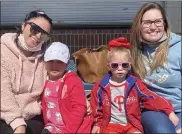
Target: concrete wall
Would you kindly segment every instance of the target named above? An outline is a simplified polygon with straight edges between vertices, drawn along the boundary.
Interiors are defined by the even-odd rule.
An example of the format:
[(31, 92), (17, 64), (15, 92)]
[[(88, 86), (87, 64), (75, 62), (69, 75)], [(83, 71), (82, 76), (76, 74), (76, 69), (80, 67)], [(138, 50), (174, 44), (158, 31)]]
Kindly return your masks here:
[(182, 1), (166, 1), (164, 4), (165, 9), (168, 17), (168, 19), (170, 23), (172, 28), (172, 32), (173, 32), (177, 33), (182, 34), (182, 26), (181, 28), (182, 22), (181, 18), (182, 12), (181, 14), (182, 10), (181, 12), (182, 5)]

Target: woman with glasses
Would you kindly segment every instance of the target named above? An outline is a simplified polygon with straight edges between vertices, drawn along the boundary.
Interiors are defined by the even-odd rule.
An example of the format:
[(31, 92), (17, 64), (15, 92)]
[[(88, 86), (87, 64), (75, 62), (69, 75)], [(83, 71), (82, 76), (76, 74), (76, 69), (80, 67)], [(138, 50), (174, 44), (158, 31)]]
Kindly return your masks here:
[(40, 134), (44, 126), (41, 114), (41, 109), (40, 98), (43, 88), (44, 83), (46, 79), (46, 69), (45, 71), (42, 57), (44, 52), (45, 45), (44, 43), (49, 40), (52, 26), (52, 20), (46, 15), (44, 11), (37, 10), (31, 12), (27, 14), (20, 28), (17, 33), (7, 33), (1, 36), (1, 104), (0, 111), (1, 109), (0, 126), (0, 133), (17, 133), (36, 134)]
[(163, 97), (169, 100), (172, 104), (174, 108), (175, 112), (180, 121), (176, 120), (176, 126), (171, 122), (167, 115), (162, 112), (149, 111), (145, 109), (143, 109), (142, 117), (142, 121), (144, 129), (146, 133), (172, 133), (181, 132), (181, 89), (182, 91), (181, 84), (181, 70), (182, 72), (181, 63), (181, 36), (172, 33), (164, 10), (161, 5), (156, 3), (150, 2), (143, 5), (135, 16), (131, 31), (131, 35), (130, 40), (132, 45), (131, 52), (133, 59), (132, 65), (134, 74), (143, 80), (143, 82), (147, 85), (150, 90)]

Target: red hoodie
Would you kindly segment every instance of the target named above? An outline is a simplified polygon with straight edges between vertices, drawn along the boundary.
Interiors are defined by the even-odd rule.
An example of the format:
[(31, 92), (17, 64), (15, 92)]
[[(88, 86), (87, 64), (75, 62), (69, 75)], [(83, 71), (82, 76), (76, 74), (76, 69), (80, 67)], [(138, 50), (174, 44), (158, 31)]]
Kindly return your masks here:
[[(89, 126), (89, 120), (86, 116), (87, 109), (86, 104), (86, 100), (84, 88), (81, 80), (75, 73), (71, 72), (67, 72), (64, 77), (60, 80), (60, 84), (58, 93), (60, 96), (59, 100), (58, 101), (60, 107), (61, 113), (62, 118), (65, 125), (65, 129), (61, 131), (63, 131), (63, 133), (74, 133), (82, 131), (84, 132), (84, 130), (79, 130), (80, 128), (84, 128), (84, 129), (86, 128), (82, 126), (85, 126), (85, 120), (87, 123), (87, 127), (85, 131), (90, 130), (89, 127), (91, 127), (91, 123)], [(46, 116), (46, 108), (44, 96), (42, 96), (42, 107), (44, 119), (45, 125), (48, 122)], [(67, 94), (68, 94), (65, 98), (61, 98), (62, 94), (62, 88), (65, 83), (68, 87), (67, 90)], [(47, 80), (44, 87), (43, 95), (46, 88)]]
[[(141, 101), (144, 107), (145, 108), (151, 110), (157, 111), (161, 111), (167, 114), (168, 116), (173, 110), (172, 104), (168, 102), (168, 101), (154, 93), (147, 89), (147, 87), (138, 79), (133, 76), (127, 76), (126, 80), (127, 86), (126, 86), (124, 102), (126, 114), (128, 122), (132, 124), (135, 127), (142, 132), (143, 132), (143, 128), (141, 124), (141, 119), (140, 121), (141, 115), (140, 103)], [(101, 81), (96, 83), (93, 88), (91, 94), (91, 100), (92, 114), (94, 118), (94, 126), (99, 126), (101, 129), (101, 134), (105, 128), (106, 128), (110, 121), (111, 113), (111, 93), (109, 84), (109, 80), (111, 76), (111, 73), (108, 73)]]

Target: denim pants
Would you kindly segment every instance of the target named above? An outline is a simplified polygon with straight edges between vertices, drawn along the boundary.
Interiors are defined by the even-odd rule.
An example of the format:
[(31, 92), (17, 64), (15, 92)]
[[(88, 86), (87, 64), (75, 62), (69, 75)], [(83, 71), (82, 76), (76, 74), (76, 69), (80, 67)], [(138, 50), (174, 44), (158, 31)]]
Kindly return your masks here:
[(158, 133), (176, 133), (176, 129), (177, 131), (180, 127), (181, 129), (181, 112), (175, 114), (178, 116), (179, 120), (179, 122), (177, 126), (175, 127), (169, 118), (165, 113), (161, 112), (152, 111), (144, 110), (142, 113), (142, 118), (141, 116), (142, 123), (145, 133), (145, 134)]

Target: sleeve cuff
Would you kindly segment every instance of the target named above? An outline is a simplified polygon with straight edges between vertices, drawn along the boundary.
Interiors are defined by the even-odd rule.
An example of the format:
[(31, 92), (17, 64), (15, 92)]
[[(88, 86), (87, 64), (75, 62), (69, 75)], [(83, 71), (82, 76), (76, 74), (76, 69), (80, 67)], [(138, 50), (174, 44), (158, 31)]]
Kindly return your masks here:
[(22, 118), (16, 118), (15, 120), (10, 123), (10, 125), (14, 131), (18, 126), (26, 125), (24, 126), (27, 126), (24, 119)]
[(170, 110), (165, 111), (165, 113), (169, 116), (170, 113), (174, 111), (172, 109)]

